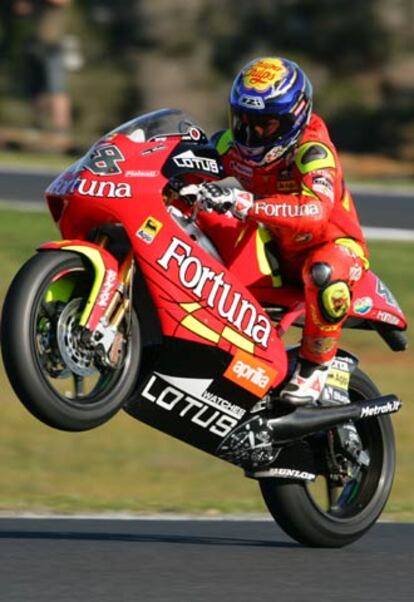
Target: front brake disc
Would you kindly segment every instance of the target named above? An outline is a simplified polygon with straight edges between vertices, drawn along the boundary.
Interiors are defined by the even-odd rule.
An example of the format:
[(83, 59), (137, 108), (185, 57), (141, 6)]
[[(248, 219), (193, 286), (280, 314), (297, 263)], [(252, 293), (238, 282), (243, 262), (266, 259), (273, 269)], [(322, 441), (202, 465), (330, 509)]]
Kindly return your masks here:
[(81, 313), (80, 309), (82, 304), (82, 298), (75, 298), (68, 303), (59, 318), (57, 326), (57, 342), (62, 359), (72, 373), (82, 376), (88, 376), (96, 373), (96, 368), (94, 360), (94, 350), (87, 348), (81, 340), (81, 329), (79, 326), (79, 321)]

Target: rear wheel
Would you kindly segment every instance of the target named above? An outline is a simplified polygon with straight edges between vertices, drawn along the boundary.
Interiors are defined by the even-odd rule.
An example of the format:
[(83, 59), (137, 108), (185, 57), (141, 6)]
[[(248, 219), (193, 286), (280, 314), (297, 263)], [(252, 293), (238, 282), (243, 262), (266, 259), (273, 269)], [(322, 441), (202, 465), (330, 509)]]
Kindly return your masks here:
[[(359, 437), (360, 451), (352, 454), (343, 445), (343, 426), (321, 435), (323, 443), (324, 469), (313, 484), (272, 479), (262, 479), (260, 485), (263, 497), (269, 510), (276, 521), (286, 533), (299, 542), (307, 545), (319, 547), (340, 547), (355, 541), (376, 522), (384, 507), (391, 491), (395, 468), (395, 445), (392, 425), (389, 415), (362, 420), (355, 423), (356, 432)], [(377, 397), (380, 393), (374, 384), (361, 370), (356, 370), (351, 379), (350, 392), (352, 401)]]
[(123, 406), (133, 389), (137, 376), (140, 359), (140, 338), (138, 321), (134, 313), (119, 325), (118, 361), (115, 369), (100, 361), (96, 349), (84, 343), (79, 320), (93, 283), (93, 270), (80, 256), (66, 252), (41, 252), (26, 263), (13, 280), (5, 300), (2, 319), (2, 350), (5, 367), (11, 383), (17, 395), (29, 411), (44, 423), (55, 428), (70, 431), (80, 431), (93, 428), (105, 422)]

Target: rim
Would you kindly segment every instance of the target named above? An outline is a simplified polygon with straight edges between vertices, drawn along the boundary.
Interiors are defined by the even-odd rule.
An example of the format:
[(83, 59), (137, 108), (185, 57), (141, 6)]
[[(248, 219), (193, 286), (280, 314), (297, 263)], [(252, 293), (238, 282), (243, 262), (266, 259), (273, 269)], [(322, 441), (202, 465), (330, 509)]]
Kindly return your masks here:
[(326, 435), (324, 443), (326, 458), (326, 471), (324, 475), (319, 475), (314, 483), (307, 483), (306, 488), (310, 500), (318, 512), (334, 520), (347, 520), (361, 514), (370, 503), (378, 494), (379, 483), (383, 478), (383, 448), (378, 446), (382, 438), (377, 421), (360, 421), (354, 424), (355, 430), (360, 440), (359, 451), (351, 454), (342, 444), (340, 436), (340, 428), (329, 431)]
[[(84, 267), (75, 267), (58, 271), (51, 275), (38, 294), (33, 312), (33, 349), (36, 363), (46, 385), (57, 398), (69, 405), (80, 408), (98, 404), (107, 398), (119, 381), (124, 371), (118, 367), (126, 364), (126, 344), (119, 366), (115, 369), (103, 366), (92, 349), (88, 349), (82, 342), (83, 329), (79, 325), (80, 316), (92, 283), (91, 273)], [(126, 338), (126, 326), (124, 322), (120, 327)]]

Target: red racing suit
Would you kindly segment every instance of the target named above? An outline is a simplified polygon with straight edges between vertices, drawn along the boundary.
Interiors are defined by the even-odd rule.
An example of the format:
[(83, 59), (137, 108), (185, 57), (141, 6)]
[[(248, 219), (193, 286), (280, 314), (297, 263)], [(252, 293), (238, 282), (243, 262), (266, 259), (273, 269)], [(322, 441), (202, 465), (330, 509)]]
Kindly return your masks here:
[(229, 130), (217, 135), (215, 143), (222, 158), (226, 175), (236, 177), (244, 189), (255, 195), (255, 202), (246, 217), (265, 226), (276, 242), (284, 282), (304, 286), (306, 312), (300, 356), (317, 363), (328, 361), (335, 355), (343, 323), (351, 305), (352, 288), (368, 267), (367, 250), (352, 198), (344, 183), (341, 165), (325, 124), (319, 116), (313, 113), (298, 146), (282, 160), (258, 167), (239, 153)]

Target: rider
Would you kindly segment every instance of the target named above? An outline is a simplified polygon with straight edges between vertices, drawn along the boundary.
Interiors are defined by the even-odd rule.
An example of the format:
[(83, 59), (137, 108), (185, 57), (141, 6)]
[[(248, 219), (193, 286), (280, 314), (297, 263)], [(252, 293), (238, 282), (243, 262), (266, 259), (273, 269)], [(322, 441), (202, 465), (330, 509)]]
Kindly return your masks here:
[(353, 287), (368, 266), (367, 249), (351, 196), (344, 183), (341, 165), (324, 121), (312, 111), (312, 85), (303, 70), (295, 63), (284, 58), (265, 57), (253, 60), (241, 69), (234, 81), (230, 95), (230, 128), (215, 135), (213, 140), (222, 158), (226, 175), (236, 177), (244, 189), (222, 188), (212, 182), (198, 185), (198, 197), (219, 213), (228, 210), (239, 219), (257, 222), (265, 226), (275, 239), (284, 282), (303, 285), (306, 312), (298, 363), (292, 377), (281, 393), (281, 397), (293, 404), (300, 405), (316, 401), (326, 381), (330, 364), (336, 353), (343, 323), (350, 309)]

